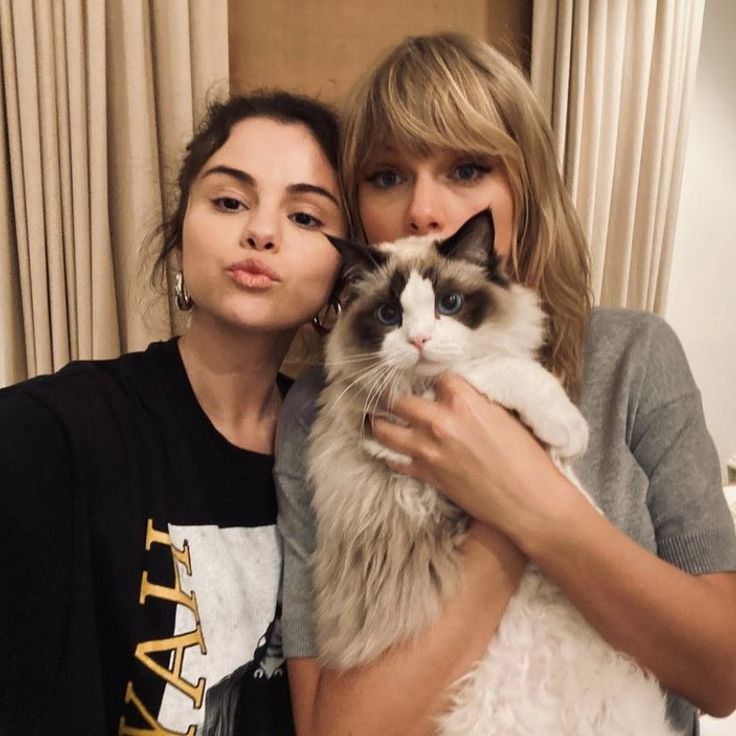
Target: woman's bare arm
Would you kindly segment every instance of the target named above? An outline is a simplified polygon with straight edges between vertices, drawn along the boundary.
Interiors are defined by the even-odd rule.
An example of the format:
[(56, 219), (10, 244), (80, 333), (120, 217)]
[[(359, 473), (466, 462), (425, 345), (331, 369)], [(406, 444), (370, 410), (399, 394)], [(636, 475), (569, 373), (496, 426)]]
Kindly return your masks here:
[(640, 546), (598, 513), (551, 461), (526, 428), (502, 408), (486, 400), (460, 378), (447, 375), (440, 383), (437, 403), (413, 397), (400, 398), (394, 409), (410, 426), (377, 421), (373, 429), (379, 442), (414, 459), (403, 471), (435, 485), (476, 518), (494, 525), (511, 539), (563, 589), (580, 611), (610, 644), (632, 655), (664, 684), (710, 714), (723, 717), (736, 708), (736, 627), (732, 624), (736, 602), (736, 573), (723, 573), (695, 576), (679, 569)]
[(459, 590), (428, 629), (412, 640), (397, 644), (372, 663), (340, 673), (320, 667), (317, 658), (293, 658), (288, 661), (290, 685), (298, 736), (333, 736), (349, 734), (353, 736), (428, 734), (433, 731), (433, 718), (448, 706), (451, 685), (471, 668), (484, 652), (521, 577), (526, 561), (515, 546), (495, 530), (475, 522), (464, 544), (465, 566)]

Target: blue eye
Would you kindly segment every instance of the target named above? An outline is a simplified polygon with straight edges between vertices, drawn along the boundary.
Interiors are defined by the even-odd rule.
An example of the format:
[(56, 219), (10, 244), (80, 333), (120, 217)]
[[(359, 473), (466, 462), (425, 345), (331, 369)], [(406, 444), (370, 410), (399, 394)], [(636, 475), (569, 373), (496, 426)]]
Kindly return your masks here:
[(376, 318), (385, 326), (393, 326), (398, 325), (401, 321), (401, 309), (389, 303), (382, 304), (376, 309), (375, 314)]
[(368, 182), (381, 189), (388, 189), (395, 186), (400, 183), (401, 179), (398, 173), (391, 169), (385, 169), (376, 172), (366, 178)]
[(454, 176), (459, 182), (468, 183), (474, 182), (479, 180), (486, 174), (490, 172), (491, 168), (492, 167), (473, 162), (466, 162), (457, 166), (454, 171)]
[(457, 314), (461, 309), (463, 305), (463, 299), (461, 295), (457, 293), (450, 293), (439, 295), (436, 300), (436, 307), (438, 312), (442, 315), (451, 316)]

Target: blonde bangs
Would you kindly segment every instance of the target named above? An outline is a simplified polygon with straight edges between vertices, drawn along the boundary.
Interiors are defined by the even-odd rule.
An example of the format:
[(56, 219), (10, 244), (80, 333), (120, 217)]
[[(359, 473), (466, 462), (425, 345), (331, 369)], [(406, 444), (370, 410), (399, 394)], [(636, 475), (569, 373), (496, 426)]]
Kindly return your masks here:
[[(354, 205), (358, 181), (371, 154), (379, 146), (389, 144), (407, 152), (424, 154), (433, 148), (443, 148), (495, 159), (509, 172), (517, 172), (521, 159), (519, 148), (506, 129), (500, 115), (488, 93), (481, 71), (450, 44), (439, 53), (432, 48), (422, 48), (425, 38), (409, 39), (406, 46), (395, 50), (365, 79), (355, 87), (347, 105), (342, 163), (343, 181), (350, 204)], [(520, 189), (518, 180), (514, 189)]]
[(390, 69), (384, 84), (378, 79), (365, 123), (377, 133), (373, 141), (390, 142), (401, 149), (426, 153), (429, 149), (437, 147), (504, 158), (515, 155), (517, 151), (515, 143), (503, 128), (495, 109), (487, 103), (487, 96), (476, 80), (476, 94), (468, 94), (467, 83), (464, 90), (454, 75), (441, 76), (431, 65), (407, 64), (408, 70), (402, 72), (401, 65)]

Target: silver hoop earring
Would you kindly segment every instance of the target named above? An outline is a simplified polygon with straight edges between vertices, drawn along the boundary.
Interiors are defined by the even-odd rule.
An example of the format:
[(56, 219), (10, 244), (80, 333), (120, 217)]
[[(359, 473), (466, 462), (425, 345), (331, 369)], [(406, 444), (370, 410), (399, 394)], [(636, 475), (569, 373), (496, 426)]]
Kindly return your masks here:
[(182, 311), (188, 311), (192, 309), (194, 303), (185, 285), (183, 273), (182, 271), (178, 271), (175, 276), (174, 290), (177, 306)]
[[(335, 299), (329, 302), (323, 316), (318, 313), (312, 318), (311, 323), (313, 327), (319, 334), (324, 335), (329, 334), (335, 321), (338, 319), (342, 311), (342, 305), (338, 299)], [(330, 310), (334, 310), (335, 316), (331, 326), (326, 325), (326, 321)]]

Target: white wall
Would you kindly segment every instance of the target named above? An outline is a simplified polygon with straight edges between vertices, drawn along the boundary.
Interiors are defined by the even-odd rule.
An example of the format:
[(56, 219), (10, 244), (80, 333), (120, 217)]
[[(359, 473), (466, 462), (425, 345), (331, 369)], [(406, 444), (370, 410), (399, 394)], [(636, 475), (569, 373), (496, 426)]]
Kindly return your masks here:
[(706, 419), (717, 446), (724, 470), (727, 459), (736, 453), (736, 2), (732, 0), (707, 0), (695, 95), (695, 104), (691, 119), (667, 307), (665, 317), (679, 335), (702, 393)]

